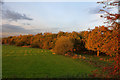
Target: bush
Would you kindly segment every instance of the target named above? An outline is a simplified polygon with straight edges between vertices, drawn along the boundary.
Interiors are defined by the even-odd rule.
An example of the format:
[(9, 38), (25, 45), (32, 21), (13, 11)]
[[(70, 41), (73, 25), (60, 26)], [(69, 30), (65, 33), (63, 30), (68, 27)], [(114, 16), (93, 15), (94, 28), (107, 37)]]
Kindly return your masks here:
[(68, 52), (70, 52), (71, 49), (73, 49), (74, 45), (70, 38), (68, 37), (62, 36), (59, 38), (58, 39), (55, 44), (54, 51), (58, 54), (62, 54), (63, 55)]

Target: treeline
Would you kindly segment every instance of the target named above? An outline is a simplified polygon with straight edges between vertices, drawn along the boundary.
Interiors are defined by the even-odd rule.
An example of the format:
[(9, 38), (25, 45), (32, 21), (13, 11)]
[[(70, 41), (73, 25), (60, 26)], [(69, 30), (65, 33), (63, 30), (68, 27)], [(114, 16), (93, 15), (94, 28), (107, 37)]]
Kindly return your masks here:
[(76, 53), (78, 54), (86, 51), (89, 50), (97, 52), (97, 56), (99, 56), (99, 54), (105, 53), (112, 56), (113, 55), (117, 54), (118, 48), (118, 40), (116, 36), (118, 34), (116, 33), (112, 30), (110, 30), (106, 27), (102, 26), (98, 27), (94, 27), (96, 28), (88, 31), (83, 31), (79, 33), (77, 32), (73, 32), (69, 33), (67, 32), (63, 32), (61, 31), (56, 34), (50, 33), (43, 33), (45, 34), (40, 33), (35, 35), (24, 35), (16, 36), (12, 36), (5, 38), (2, 39), (2, 44), (7, 44), (19, 46), (24, 46), (36, 48), (45, 49), (51, 49), (58, 54), (63, 54), (74, 55)]

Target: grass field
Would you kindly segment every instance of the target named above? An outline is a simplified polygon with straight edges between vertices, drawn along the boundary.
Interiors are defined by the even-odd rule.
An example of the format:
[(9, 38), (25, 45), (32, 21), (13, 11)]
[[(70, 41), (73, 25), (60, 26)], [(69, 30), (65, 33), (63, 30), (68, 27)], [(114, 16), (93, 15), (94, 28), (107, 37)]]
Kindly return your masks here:
[(86, 75), (91, 74), (91, 71), (97, 69), (93, 66), (88, 64), (83, 62), (83, 61), (70, 58), (71, 57), (66, 57), (61, 55), (53, 54), (48, 50), (39, 49), (35, 48), (31, 48), (19, 47), (7, 45), (3, 45), (2, 48), (2, 77), (5, 78), (65, 78), (78, 77), (83, 78), (83, 77), (87, 78), (88, 76)]

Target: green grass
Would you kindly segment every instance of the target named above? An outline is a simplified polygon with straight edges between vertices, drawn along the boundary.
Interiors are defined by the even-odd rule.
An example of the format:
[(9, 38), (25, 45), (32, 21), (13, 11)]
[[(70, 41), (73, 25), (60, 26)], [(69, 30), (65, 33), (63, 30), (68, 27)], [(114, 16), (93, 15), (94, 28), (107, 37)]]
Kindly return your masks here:
[(49, 50), (45, 50), (36, 48), (31, 48), (19, 47), (7, 45), (3, 45), (2, 48), (2, 77), (5, 78), (65, 78), (78, 77), (83, 78), (83, 77), (87, 78), (88, 77), (87, 75), (92, 73), (90, 72), (96, 69), (94, 66), (93, 66), (83, 62), (83, 61), (70, 58), (71, 57), (66, 57), (61, 55), (53, 54)]

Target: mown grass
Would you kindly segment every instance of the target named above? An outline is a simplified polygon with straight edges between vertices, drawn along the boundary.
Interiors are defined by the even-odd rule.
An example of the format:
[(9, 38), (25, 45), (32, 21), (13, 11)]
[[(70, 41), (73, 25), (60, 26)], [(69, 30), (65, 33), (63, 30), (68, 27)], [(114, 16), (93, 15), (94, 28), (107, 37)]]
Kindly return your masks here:
[(92, 73), (90, 72), (94, 70), (97, 68), (87, 63), (84, 63), (84, 61), (80, 60), (79, 61), (71, 58), (69, 57), (61, 56), (63, 55), (52, 54), (52, 52), (48, 50), (39, 49), (35, 48), (31, 48), (19, 47), (7, 45), (3, 45), (2, 48), (2, 77), (5, 78), (86, 78), (90, 77), (87, 75)]

